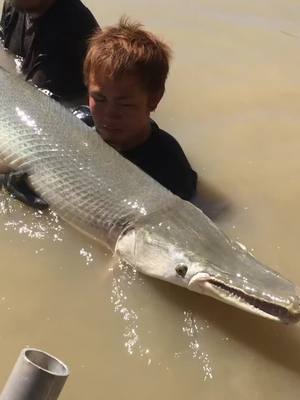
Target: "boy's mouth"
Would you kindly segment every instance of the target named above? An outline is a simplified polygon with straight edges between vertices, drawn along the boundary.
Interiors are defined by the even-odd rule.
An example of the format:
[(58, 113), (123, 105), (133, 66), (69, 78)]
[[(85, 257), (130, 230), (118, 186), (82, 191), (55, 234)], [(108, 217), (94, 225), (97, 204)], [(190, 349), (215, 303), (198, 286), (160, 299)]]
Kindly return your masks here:
[(119, 128), (115, 127), (105, 124), (104, 123), (101, 127), (101, 130), (111, 133), (115, 134), (120, 132), (121, 130)]

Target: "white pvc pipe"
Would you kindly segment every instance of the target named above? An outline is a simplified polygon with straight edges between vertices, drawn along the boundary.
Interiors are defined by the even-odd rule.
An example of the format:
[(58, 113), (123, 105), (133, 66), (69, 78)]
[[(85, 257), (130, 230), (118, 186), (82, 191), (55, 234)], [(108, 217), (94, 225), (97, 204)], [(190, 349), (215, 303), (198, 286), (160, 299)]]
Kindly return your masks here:
[(69, 374), (69, 369), (64, 363), (49, 354), (37, 349), (31, 348), (27, 348), (22, 350), (3, 390), (0, 396), (0, 400), (56, 400), (58, 397), (62, 389)]

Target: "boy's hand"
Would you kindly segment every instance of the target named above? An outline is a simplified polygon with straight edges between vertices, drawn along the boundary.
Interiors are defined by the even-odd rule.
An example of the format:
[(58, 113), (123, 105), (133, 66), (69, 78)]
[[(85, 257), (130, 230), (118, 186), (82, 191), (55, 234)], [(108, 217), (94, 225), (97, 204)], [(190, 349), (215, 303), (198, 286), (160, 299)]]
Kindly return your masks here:
[(94, 122), (89, 107), (85, 105), (80, 105), (82, 106), (79, 106), (75, 109), (72, 111), (73, 115), (74, 115), (87, 125), (90, 127), (94, 127)]
[(28, 206), (33, 208), (42, 210), (49, 207), (48, 203), (36, 195), (30, 187), (27, 182), (27, 173), (22, 171), (14, 171), (4, 174), (0, 174), (0, 186), (2, 185), (13, 197), (22, 202)]

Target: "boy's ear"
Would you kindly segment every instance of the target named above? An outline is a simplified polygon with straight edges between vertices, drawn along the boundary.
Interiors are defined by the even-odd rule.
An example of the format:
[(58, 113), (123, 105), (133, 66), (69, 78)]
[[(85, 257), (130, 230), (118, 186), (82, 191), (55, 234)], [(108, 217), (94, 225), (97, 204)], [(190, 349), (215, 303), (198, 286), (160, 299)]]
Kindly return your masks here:
[(149, 106), (150, 112), (155, 111), (155, 110), (157, 107), (164, 94), (165, 89), (164, 87), (157, 92), (150, 94), (149, 99)]

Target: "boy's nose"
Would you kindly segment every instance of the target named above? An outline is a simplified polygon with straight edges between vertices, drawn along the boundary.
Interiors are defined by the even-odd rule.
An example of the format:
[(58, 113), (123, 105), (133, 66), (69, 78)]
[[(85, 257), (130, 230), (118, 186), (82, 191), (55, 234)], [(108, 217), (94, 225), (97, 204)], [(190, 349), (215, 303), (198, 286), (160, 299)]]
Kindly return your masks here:
[(115, 105), (111, 104), (107, 104), (105, 111), (105, 118), (108, 120), (112, 120), (119, 119), (120, 117), (120, 113), (117, 109)]

